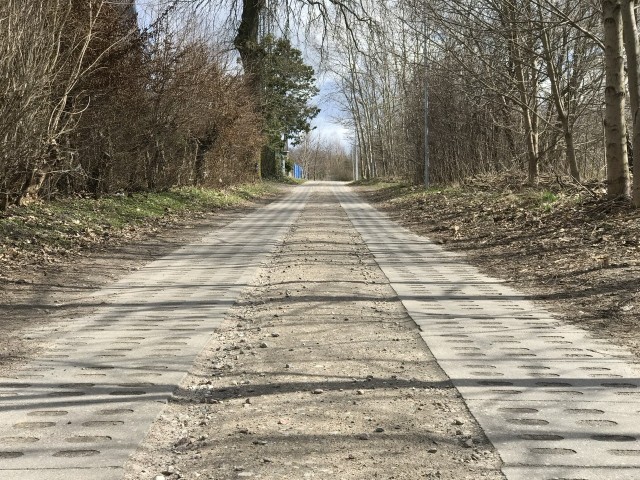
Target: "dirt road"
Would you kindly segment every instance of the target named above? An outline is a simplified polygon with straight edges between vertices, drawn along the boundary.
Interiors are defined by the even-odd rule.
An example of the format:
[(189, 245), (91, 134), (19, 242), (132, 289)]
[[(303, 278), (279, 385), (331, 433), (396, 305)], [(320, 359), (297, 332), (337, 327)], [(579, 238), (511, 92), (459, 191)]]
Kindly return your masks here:
[(92, 295), (94, 312), (40, 331), (50, 342), (0, 382), (1, 409), (0, 470), (11, 478), (164, 480), (257, 478), (266, 479), (449, 479), (600, 478), (633, 479), (639, 473), (638, 376), (632, 355), (551, 316), (502, 282), (483, 275), (455, 255), (397, 226), (340, 184), (312, 183), (296, 189), (290, 196), (243, 217), (145, 266)]
[(157, 474), (169, 479), (226, 479), (241, 478), (286, 479), (305, 478), (456, 479), (501, 478), (499, 460), (456, 391), (436, 363), (411, 320), (329, 188), (318, 188), (288, 235), (261, 272), (254, 288), (246, 289), (244, 298), (230, 313), (223, 327), (199, 358), (197, 365), (154, 427), (145, 444), (128, 467), (127, 479), (155, 478)]

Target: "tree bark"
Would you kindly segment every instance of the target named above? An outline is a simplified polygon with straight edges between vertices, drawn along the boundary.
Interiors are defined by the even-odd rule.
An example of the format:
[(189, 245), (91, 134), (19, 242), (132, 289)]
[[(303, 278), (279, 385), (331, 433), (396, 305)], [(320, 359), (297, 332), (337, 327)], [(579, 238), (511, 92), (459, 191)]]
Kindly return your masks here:
[(637, 25), (634, 7), (635, 7), (635, 0), (623, 0), (622, 5), (622, 15), (624, 34), (624, 41), (627, 59), (628, 84), (633, 125), (632, 142), (633, 152), (637, 158), (635, 160), (633, 164), (633, 177), (632, 200), (635, 207), (640, 207), (640, 103), (640, 45), (638, 39)]
[(604, 54), (606, 83), (605, 84), (605, 112), (604, 119), (606, 158), (607, 172), (608, 198), (615, 198), (621, 196), (630, 196), (630, 185), (626, 141), (626, 125), (624, 113), (625, 104), (624, 67), (622, 29), (622, 9), (620, 0), (602, 0), (605, 50)]
[(234, 41), (234, 45), (237, 49), (240, 55), (242, 63), (246, 73), (251, 75), (255, 74), (257, 58), (257, 51), (260, 20), (260, 15), (265, 6), (265, 0), (243, 0), (243, 5), (240, 24)]

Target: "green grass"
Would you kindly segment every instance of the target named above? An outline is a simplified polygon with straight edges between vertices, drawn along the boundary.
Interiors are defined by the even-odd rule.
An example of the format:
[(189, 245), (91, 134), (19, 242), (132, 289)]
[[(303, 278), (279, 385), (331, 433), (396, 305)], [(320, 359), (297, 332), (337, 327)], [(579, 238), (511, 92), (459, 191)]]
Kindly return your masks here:
[(388, 201), (398, 205), (405, 205), (410, 206), (415, 204), (422, 205), (433, 203), (437, 205), (441, 200), (445, 201), (449, 200), (455, 203), (466, 202), (470, 208), (476, 208), (478, 204), (491, 205), (500, 208), (510, 205), (514, 208), (536, 211), (551, 212), (560, 205), (570, 201), (579, 202), (580, 196), (567, 196), (563, 193), (555, 192), (546, 188), (527, 188), (517, 192), (502, 188), (505, 185), (497, 184), (493, 185), (485, 181), (479, 186), (460, 184), (444, 185), (433, 185), (426, 189), (422, 186), (403, 183), (386, 181), (381, 179), (375, 179), (356, 182), (352, 184), (366, 186), (368, 190), (374, 191), (377, 201)]
[(544, 203), (554, 203), (557, 199), (558, 197), (552, 192), (548, 191), (544, 191), (540, 193), (540, 200)]
[(553, 210), (554, 205), (559, 201), (561, 197), (557, 194), (548, 190), (543, 190), (537, 194), (537, 197), (533, 203), (536, 204), (540, 208), (545, 211), (549, 211)]
[(555, 203), (558, 199), (559, 197), (554, 193), (550, 191), (546, 190), (540, 193), (540, 199), (543, 204), (548, 203)]
[(304, 179), (296, 179), (292, 177), (286, 176), (285, 176), (275, 180), (279, 183), (281, 183), (291, 185), (299, 185), (303, 184), (308, 180)]
[(434, 195), (447, 195), (456, 196), (464, 194), (464, 190), (458, 185), (442, 186), (444, 185), (432, 185), (425, 189), (423, 185), (417, 185), (401, 182), (397, 182), (380, 179), (374, 179), (370, 180), (361, 180), (357, 182), (353, 182), (349, 185), (368, 187), (368, 190), (375, 191), (379, 197), (396, 202), (409, 202), (418, 199), (424, 199)]
[(108, 237), (122, 231), (149, 224), (169, 215), (185, 216), (191, 213), (199, 213), (239, 205), (249, 200), (272, 194), (278, 191), (277, 185), (268, 182), (236, 186), (223, 190), (191, 188), (179, 188), (163, 192), (134, 194), (130, 196), (118, 195), (108, 196), (98, 199), (75, 197), (33, 204), (22, 207), (15, 207), (0, 216), (0, 254), (12, 249), (29, 250), (53, 250), (66, 249), (81, 244), (90, 243), (100, 237)]

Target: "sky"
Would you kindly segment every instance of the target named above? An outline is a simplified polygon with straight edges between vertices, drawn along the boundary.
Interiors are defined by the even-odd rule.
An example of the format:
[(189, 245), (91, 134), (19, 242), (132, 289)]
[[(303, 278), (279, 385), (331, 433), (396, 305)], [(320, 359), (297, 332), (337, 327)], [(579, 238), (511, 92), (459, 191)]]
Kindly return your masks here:
[[(311, 134), (326, 140), (339, 141), (345, 148), (349, 148), (353, 134), (349, 129), (340, 124), (340, 119), (343, 115), (338, 104), (333, 97), (336, 89), (336, 84), (330, 75), (317, 74), (319, 93), (313, 101), (321, 110), (317, 117), (311, 122), (314, 129)], [(137, 0), (137, 7), (140, 25), (144, 27), (156, 16), (150, 10), (157, 9), (158, 5), (162, 5), (167, 0)], [(306, 62), (314, 67), (316, 71), (320, 70), (312, 48), (305, 48), (304, 37), (294, 36), (292, 43), (303, 52)], [(228, 10), (228, 7), (222, 7), (220, 11)]]
[(314, 130), (312, 134), (327, 140), (335, 140), (340, 142), (344, 147), (348, 148), (351, 143), (352, 131), (340, 123), (340, 119), (344, 115), (337, 103), (332, 97), (335, 95), (336, 87), (334, 80), (327, 76), (320, 75), (318, 79), (318, 88), (321, 90), (314, 100), (321, 110), (317, 117), (312, 122), (312, 126)]

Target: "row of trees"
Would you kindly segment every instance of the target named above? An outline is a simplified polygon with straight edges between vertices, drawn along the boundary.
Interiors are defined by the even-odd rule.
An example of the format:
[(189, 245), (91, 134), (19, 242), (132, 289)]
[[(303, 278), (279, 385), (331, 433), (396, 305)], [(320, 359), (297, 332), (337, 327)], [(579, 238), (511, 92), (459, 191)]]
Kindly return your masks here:
[[(318, 113), (308, 102), (316, 92), (313, 70), (304, 64), (301, 53), (287, 41), (264, 34), (264, 15), (291, 19), (294, 15), (321, 20), (323, 56), (328, 59), (341, 101), (355, 135), (359, 170), (364, 177), (399, 177), (419, 181), (423, 176), (425, 109), (428, 100), (430, 177), (444, 183), (484, 172), (521, 168), (533, 184), (541, 171), (570, 174), (575, 180), (606, 177), (610, 197), (630, 194), (629, 158), (640, 149), (637, 25), (634, 0), (324, 0), (308, 3), (283, 2), (241, 1), (230, 13), (220, 45), (212, 43), (211, 29), (199, 21), (202, 5), (227, 9), (225, 2), (184, 2), (169, 0), (147, 28), (139, 30), (133, 0), (114, 2), (103, 0), (45, 0), (36, 3), (8, 0), (0, 5), (0, 92), (0, 207), (58, 193), (88, 192), (99, 195), (117, 190), (157, 189), (177, 185), (210, 185), (257, 177), (261, 149), (264, 172), (277, 173), (272, 157), (290, 141), (309, 131), (309, 120)], [(241, 73), (227, 47), (233, 39), (244, 68)], [(634, 203), (640, 205), (640, 171), (635, 171)]]
[(146, 191), (186, 185), (211, 186), (258, 178), (261, 149), (283, 147), (274, 145), (310, 129), (308, 121), (318, 110), (306, 104), (315, 92), (313, 70), (305, 65), (300, 54), (287, 40), (265, 37), (252, 46), (261, 68), (244, 72), (238, 67), (235, 53), (229, 49), (233, 32), (205, 4), (175, 1), (157, 2), (160, 8), (145, 15), (144, 26), (139, 26), (135, 0), (44, 0), (37, 2), (7, 0), (0, 3), (0, 209), (36, 198), (62, 194), (89, 193), (97, 196), (115, 191)]
[(306, 178), (310, 180), (320, 180), (349, 181), (354, 179), (353, 162), (345, 147), (339, 140), (331, 139), (318, 135), (306, 135), (290, 154), (290, 161), (299, 165), (302, 167)]
[(102, 0), (44, 0), (39, 2), (9, 1), (0, 3), (0, 89), (3, 95), (0, 107), (0, 207), (37, 197), (84, 192), (100, 195), (108, 192), (161, 189), (176, 185), (200, 185), (252, 178), (255, 174), (255, 152), (262, 142), (261, 121), (243, 78), (227, 67), (228, 59), (204, 35), (200, 35), (190, 17), (173, 15), (168, 9), (145, 32), (139, 29), (133, 2), (109, 2)]
[[(634, 0), (447, 0), (361, 0), (376, 21), (375, 26), (352, 19), (352, 29), (334, 29), (331, 64), (345, 111), (354, 130), (363, 176), (393, 176), (416, 180), (422, 179), (424, 148), (424, 109), (428, 99), (430, 172), (435, 181), (450, 182), (475, 174), (516, 168), (525, 171), (530, 183), (535, 183), (541, 170), (570, 176), (577, 180), (606, 177), (610, 196), (630, 195), (629, 156), (632, 151), (640, 152), (640, 134), (638, 130), (638, 42)], [(635, 205), (640, 205), (640, 170), (636, 170), (634, 196)], [(630, 99), (630, 109), (625, 107), (626, 91)], [(625, 51), (628, 76), (624, 75)]]

